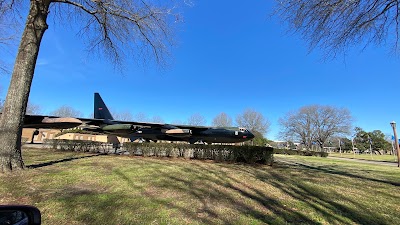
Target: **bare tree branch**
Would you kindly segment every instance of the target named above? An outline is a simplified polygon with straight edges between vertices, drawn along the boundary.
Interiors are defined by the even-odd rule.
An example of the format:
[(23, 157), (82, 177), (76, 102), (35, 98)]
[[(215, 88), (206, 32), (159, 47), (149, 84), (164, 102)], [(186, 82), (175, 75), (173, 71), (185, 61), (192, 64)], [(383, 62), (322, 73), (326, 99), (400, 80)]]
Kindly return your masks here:
[(301, 34), (305, 40), (309, 43), (310, 50), (316, 48), (320, 48), (324, 49), (328, 56), (334, 56), (339, 52), (344, 51), (349, 47), (362, 43), (366, 46), (371, 43), (378, 45), (384, 43), (387, 39), (391, 42), (396, 52), (399, 47), (398, 45), (399, 37), (399, 0), (332, 0), (279, 0), (276, 12), (282, 19), (285, 23), (289, 24), (290, 30)]
[(168, 55), (169, 46), (173, 45), (172, 31), (169, 16), (174, 16), (173, 7), (166, 7), (158, 5), (153, 5), (145, 1), (113, 0), (114, 1), (94, 0), (90, 1), (84, 0), (77, 1), (67, 0), (53, 0), (52, 3), (63, 3), (72, 6), (77, 10), (85, 13), (83, 14), (75, 13), (80, 16), (81, 21), (85, 21), (82, 25), (80, 34), (89, 40), (89, 51), (97, 50), (101, 50), (115, 65), (120, 66), (126, 57), (139, 56), (142, 58), (141, 54), (146, 54), (146, 58), (151, 55), (159, 65), (163, 65), (165, 56)]

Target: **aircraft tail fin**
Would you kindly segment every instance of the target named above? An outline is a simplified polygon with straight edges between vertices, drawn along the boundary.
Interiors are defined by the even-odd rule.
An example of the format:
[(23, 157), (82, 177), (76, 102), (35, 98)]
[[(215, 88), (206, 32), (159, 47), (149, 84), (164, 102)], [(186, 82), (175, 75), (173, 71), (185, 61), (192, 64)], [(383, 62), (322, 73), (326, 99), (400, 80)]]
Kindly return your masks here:
[(111, 114), (106, 105), (102, 99), (99, 93), (94, 93), (94, 117), (95, 119), (99, 119), (114, 120), (114, 119)]

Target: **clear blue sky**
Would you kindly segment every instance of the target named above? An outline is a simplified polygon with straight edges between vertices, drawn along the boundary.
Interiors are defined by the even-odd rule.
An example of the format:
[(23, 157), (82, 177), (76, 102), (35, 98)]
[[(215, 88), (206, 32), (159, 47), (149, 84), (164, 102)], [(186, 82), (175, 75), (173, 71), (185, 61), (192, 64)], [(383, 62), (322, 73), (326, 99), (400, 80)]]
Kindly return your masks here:
[[(149, 116), (161, 116), (167, 123), (178, 120), (185, 121), (191, 114), (198, 113), (204, 116), (209, 124), (215, 116), (221, 112), (227, 112), (233, 119), (247, 108), (252, 108), (262, 113), (271, 123), (270, 133), (266, 134), (269, 139), (276, 139), (276, 135), (279, 131), (278, 120), (288, 112), (310, 104), (330, 105), (349, 108), (355, 119), (354, 126), (359, 126), (368, 131), (378, 129), (387, 134), (391, 134), (390, 120), (400, 121), (399, 91), (400, 79), (400, 58), (390, 54), (387, 46), (377, 47), (371, 46), (361, 52), (362, 46), (357, 46), (335, 59), (323, 61), (323, 52), (316, 50), (309, 53), (306, 42), (297, 35), (287, 34), (287, 28), (276, 18), (269, 18), (273, 5), (273, 1), (255, 1), (250, 4), (236, 1), (206, 1), (194, 1), (194, 6), (183, 9), (184, 23), (180, 25), (176, 37), (177, 45), (171, 52), (170, 66), (162, 70), (152, 66), (144, 68), (134, 63), (127, 63), (124, 75), (114, 72), (112, 66), (103, 61), (98, 61), (84, 51), (84, 46), (74, 30), (65, 30), (49, 21), (49, 28), (43, 40), (30, 96), (30, 102), (40, 105), (44, 114), (48, 113), (63, 105), (69, 105), (89, 116), (93, 109), (93, 92), (99, 92), (110, 108), (119, 111), (129, 111), (133, 114), (142, 112)], [(1, 85), (6, 89), (11, 76), (0, 76)], [(0, 96), (7, 94), (4, 89)]]

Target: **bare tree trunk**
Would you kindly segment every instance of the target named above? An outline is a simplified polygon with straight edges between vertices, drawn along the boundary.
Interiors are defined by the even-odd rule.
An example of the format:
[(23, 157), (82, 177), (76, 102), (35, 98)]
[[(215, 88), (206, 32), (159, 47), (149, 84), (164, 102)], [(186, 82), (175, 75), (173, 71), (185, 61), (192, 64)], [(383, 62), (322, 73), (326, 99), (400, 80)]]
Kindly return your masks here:
[(21, 152), (21, 142), (22, 128), (31, 85), (34, 73), (36, 62), (38, 56), (40, 44), (44, 33), (48, 26), (46, 22), (50, 0), (30, 0), (30, 9), (16, 59), (8, 92), (2, 113), (0, 119), (0, 171), (3, 172), (24, 168)]

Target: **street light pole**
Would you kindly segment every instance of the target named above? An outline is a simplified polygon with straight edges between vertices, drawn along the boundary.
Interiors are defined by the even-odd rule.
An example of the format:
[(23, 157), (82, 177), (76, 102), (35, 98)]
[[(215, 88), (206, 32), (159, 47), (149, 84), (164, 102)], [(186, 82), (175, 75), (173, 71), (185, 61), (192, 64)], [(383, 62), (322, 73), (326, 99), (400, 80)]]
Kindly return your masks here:
[(389, 124), (391, 124), (393, 130), (395, 141), (395, 146), (397, 151), (398, 167), (400, 167), (400, 152), (398, 139), (396, 129), (396, 123), (397, 122), (393, 121)]

